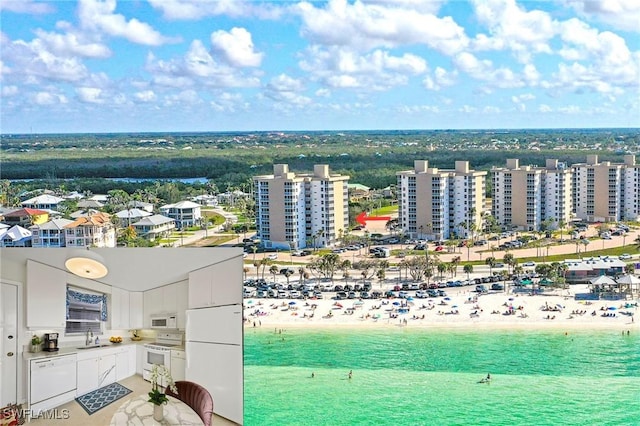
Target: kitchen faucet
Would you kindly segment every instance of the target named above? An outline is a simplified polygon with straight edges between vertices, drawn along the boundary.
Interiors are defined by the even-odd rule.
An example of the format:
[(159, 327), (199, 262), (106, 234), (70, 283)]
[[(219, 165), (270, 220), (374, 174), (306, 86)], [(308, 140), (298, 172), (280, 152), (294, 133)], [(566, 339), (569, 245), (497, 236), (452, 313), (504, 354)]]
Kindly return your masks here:
[(89, 328), (86, 333), (85, 345), (88, 346), (92, 344), (93, 340), (93, 333)]

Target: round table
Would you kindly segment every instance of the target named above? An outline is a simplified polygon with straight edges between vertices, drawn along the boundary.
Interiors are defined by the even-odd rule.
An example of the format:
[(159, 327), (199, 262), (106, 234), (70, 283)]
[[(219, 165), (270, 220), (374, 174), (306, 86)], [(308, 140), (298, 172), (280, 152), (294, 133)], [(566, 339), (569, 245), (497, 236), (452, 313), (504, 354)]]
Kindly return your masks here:
[(123, 403), (114, 414), (110, 423), (111, 426), (129, 425), (173, 425), (177, 426), (188, 425), (203, 425), (202, 420), (194, 410), (185, 403), (174, 397), (168, 396), (168, 402), (163, 405), (164, 417), (163, 421), (158, 422), (153, 419), (153, 405), (145, 394), (131, 399)]

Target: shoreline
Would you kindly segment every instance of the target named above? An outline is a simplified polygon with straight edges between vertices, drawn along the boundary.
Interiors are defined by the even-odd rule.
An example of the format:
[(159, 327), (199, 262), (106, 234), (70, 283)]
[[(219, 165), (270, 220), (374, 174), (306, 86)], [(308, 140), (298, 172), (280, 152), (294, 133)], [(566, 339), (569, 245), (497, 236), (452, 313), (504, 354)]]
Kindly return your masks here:
[(332, 328), (364, 330), (379, 329), (464, 330), (489, 331), (493, 330), (536, 331), (554, 330), (563, 331), (596, 331), (639, 332), (640, 322), (635, 320), (640, 310), (638, 301), (610, 301), (600, 300), (589, 302), (574, 300), (572, 296), (562, 295), (519, 295), (500, 293), (485, 294), (478, 296), (471, 292), (438, 299), (357, 299), (336, 301), (331, 299), (305, 300), (275, 299), (244, 299), (244, 329), (310, 329), (319, 330)]

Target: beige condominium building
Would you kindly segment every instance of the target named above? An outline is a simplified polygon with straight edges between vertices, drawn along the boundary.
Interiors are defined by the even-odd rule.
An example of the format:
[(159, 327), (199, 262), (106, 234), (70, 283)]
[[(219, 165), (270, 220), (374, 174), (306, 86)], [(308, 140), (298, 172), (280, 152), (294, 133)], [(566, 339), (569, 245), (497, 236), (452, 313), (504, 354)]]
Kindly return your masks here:
[(564, 164), (554, 159), (546, 160), (546, 167), (530, 166), (521, 166), (518, 159), (508, 159), (505, 168), (492, 167), (493, 197), (492, 213), (498, 224), (510, 229), (533, 231), (540, 229), (545, 220), (550, 228), (557, 228), (562, 224), (567, 225), (572, 219), (572, 176), (571, 169)]
[(299, 174), (289, 171), (288, 164), (276, 164), (272, 175), (257, 176), (253, 177), (255, 190), (257, 235), (267, 247), (299, 249), (307, 247), (323, 247), (333, 245), (341, 232), (348, 229), (348, 195), (347, 184), (350, 177), (342, 175), (330, 173), (328, 165), (315, 165), (312, 174)]
[(587, 222), (613, 222), (623, 220), (636, 220), (640, 217), (639, 196), (640, 175), (639, 166), (635, 164), (635, 155), (624, 155), (624, 163), (614, 163), (607, 161), (599, 162), (598, 155), (588, 155), (586, 163), (580, 163), (572, 165), (574, 177), (574, 201), (576, 217)]
[(412, 237), (433, 240), (440, 240), (457, 236), (466, 238), (482, 227), (482, 215), (485, 202), (485, 181), (487, 172), (470, 170), (468, 161), (455, 161), (455, 170), (447, 170), (429, 167), (427, 160), (415, 160), (413, 170), (397, 172), (397, 176), (399, 215), (398, 220), (403, 232)]

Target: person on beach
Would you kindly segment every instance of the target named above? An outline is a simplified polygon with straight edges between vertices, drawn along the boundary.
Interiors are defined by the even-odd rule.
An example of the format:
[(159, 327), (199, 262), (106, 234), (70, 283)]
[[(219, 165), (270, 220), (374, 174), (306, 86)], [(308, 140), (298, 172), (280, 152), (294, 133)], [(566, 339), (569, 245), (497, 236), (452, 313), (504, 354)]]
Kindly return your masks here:
[(352, 376), (353, 374), (351, 369), (348, 374), (348, 379), (352, 379)]
[(314, 378), (315, 377), (315, 373), (313, 371), (311, 374), (311, 378)]

